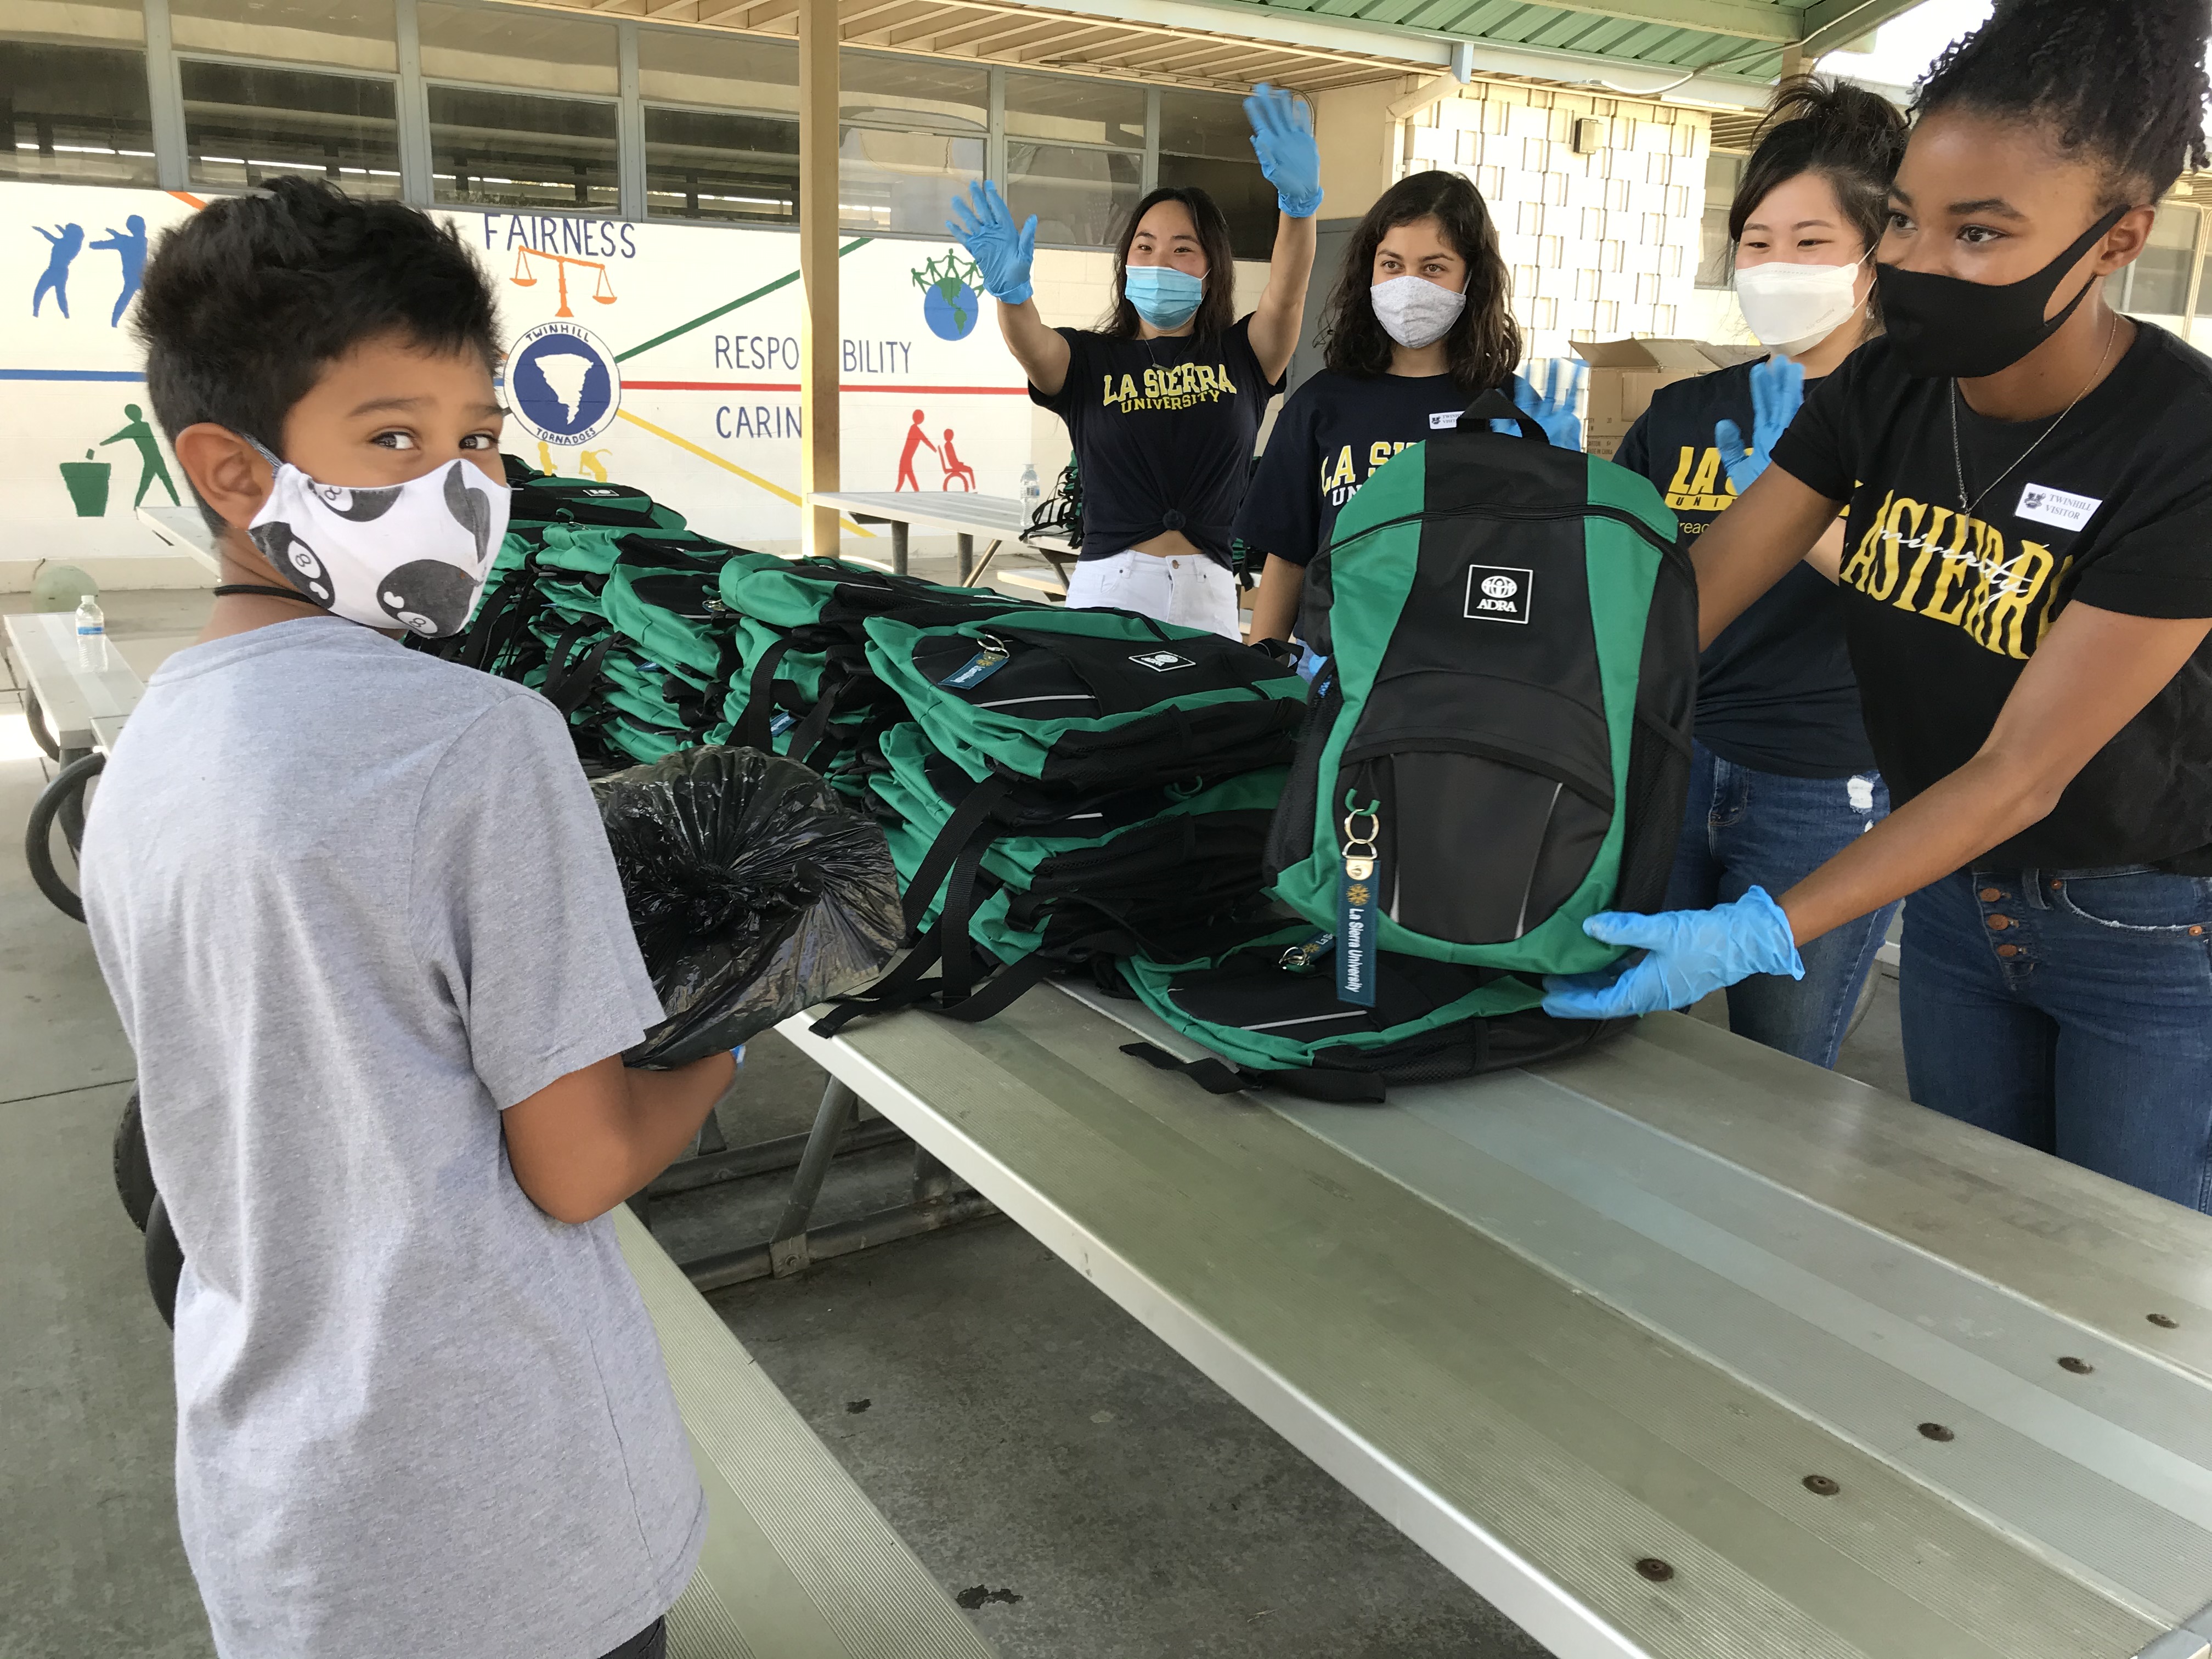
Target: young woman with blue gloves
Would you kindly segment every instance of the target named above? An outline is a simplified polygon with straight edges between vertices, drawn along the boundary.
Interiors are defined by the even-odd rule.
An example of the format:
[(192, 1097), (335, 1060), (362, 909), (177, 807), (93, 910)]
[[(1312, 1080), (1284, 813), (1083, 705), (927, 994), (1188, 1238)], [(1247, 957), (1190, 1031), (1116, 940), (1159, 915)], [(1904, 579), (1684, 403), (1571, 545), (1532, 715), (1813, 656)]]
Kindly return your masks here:
[(1352, 234), (1320, 330), (1326, 367), (1304, 381), (1285, 404), (1237, 520), (1235, 539), (1266, 558), (1253, 610), (1252, 638), (1289, 641), (1295, 629), (1307, 566), (1332, 539), (1338, 515), (1370, 477), (1399, 452), (1448, 426), (1482, 392), (1512, 386), (1520, 405), (1534, 414), (1555, 443), (1581, 448), (1580, 422), (1573, 411), (1583, 374), (1555, 366), (1550, 396), (1540, 398), (1513, 372), (1522, 349), (1492, 216), (1474, 185), (1459, 173), (1433, 169), (1402, 179), (1380, 196)]
[(1036, 217), (1018, 225), (994, 185), (974, 185), (949, 226), (979, 265), (1008, 346), (1030, 380), (1031, 398), (1066, 421), (1084, 494), (1084, 541), (1066, 599), (1072, 608), (1120, 608), (1237, 639), (1242, 632), (1230, 539), (1267, 402), (1279, 391), (1297, 343), (1316, 246), (1320, 163), (1310, 119), (1288, 93), (1262, 85), (1244, 102), (1263, 174), (1278, 191), (1280, 213), (1267, 285), (1254, 313), (1234, 317), (1234, 270), (1228, 222), (1203, 190), (1160, 188), (1139, 203), (1115, 251), (1114, 306), (1099, 330), (1051, 329), (1031, 299)]
[(1802, 975), (1801, 947), (1907, 894), (1900, 1010), (1911, 1092), (1917, 1102), (2198, 1209), (2212, 1210), (2212, 362), (2165, 332), (2111, 311), (2104, 282), (2145, 248), (2159, 198), (2188, 163), (2206, 164), (2206, 0), (2008, 0), (1982, 30), (1945, 55), (1922, 88), (1875, 270), (1886, 330), (1830, 374), (1787, 428), (1767, 410), (1753, 443), (1772, 463), (1697, 548), (1703, 634), (1709, 641), (1794, 568), (1847, 508), (1839, 594), (1870, 741), (1898, 805), (1887, 818), (1775, 899), (1759, 887), (1717, 908), (1592, 918), (1591, 936), (1646, 953), (1618, 976), (1553, 981), (1544, 1006), (1562, 1017), (1606, 1018), (1682, 1006), (1755, 974)]
[[(1741, 431), (1753, 429), (1758, 401), (1793, 405), (1875, 332), (1872, 257), (1888, 224), (1888, 188), (1905, 148), (1905, 123), (1887, 100), (1856, 86), (1798, 78), (1778, 88), (1729, 213), (1735, 287), (1747, 324), (1773, 356), (1662, 387), (1613, 458), (1659, 487), (1693, 546), (1749, 487)], [(1841, 554), (1840, 524), (1714, 640), (1700, 658), (1692, 776), (1667, 908), (1686, 910), (1740, 897), (1753, 886), (1783, 892), (1887, 816), (1887, 793), (1865, 732), (1835, 585)], [(1802, 947), (1803, 978), (1758, 975), (1728, 988), (1729, 1025), (1738, 1034), (1822, 1066), (1832, 1066), (1895, 906), (1859, 916)]]

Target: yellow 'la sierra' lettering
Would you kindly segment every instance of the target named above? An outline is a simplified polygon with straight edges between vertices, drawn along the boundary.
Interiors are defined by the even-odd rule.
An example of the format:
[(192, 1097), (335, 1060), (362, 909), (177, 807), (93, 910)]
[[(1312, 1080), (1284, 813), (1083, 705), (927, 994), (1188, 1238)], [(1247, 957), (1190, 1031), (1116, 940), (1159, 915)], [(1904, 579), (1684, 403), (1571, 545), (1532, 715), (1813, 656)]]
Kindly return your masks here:
[(1875, 600), (1959, 629), (1977, 644), (1996, 654), (2025, 660), (2051, 625), (2063, 568), (2045, 544), (2024, 540), (2012, 547), (1996, 526), (1890, 491), (1865, 519), (1866, 527), (1844, 560), (1838, 580)]

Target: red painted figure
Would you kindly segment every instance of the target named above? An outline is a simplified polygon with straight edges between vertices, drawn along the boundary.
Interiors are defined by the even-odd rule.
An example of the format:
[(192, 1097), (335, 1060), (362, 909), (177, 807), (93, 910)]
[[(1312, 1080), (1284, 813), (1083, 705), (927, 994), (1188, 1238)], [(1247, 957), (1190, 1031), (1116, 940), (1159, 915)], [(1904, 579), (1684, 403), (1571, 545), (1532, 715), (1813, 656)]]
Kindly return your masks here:
[(937, 447), (927, 436), (923, 429), (925, 411), (917, 410), (913, 412), (911, 425), (906, 436), (900, 460), (896, 489), (912, 489), (919, 492), (920, 486), (914, 470), (914, 461), (918, 448), (926, 445), (936, 453)]
[(972, 494), (975, 488), (975, 476), (972, 468), (959, 459), (955, 449), (953, 428), (945, 428), (943, 433), (943, 446), (939, 456), (945, 476), (942, 489), (949, 492), (956, 480), (961, 481), (962, 489)]

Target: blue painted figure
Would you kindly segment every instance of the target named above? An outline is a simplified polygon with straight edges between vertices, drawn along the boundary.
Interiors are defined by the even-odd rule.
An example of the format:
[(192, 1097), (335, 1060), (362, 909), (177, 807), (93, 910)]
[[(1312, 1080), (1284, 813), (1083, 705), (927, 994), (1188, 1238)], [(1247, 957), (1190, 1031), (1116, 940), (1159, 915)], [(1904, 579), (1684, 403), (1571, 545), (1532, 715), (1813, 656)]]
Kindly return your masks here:
[(122, 287), (111, 315), (111, 327), (118, 326), (125, 311), (140, 288), (148, 252), (148, 234), (143, 216), (134, 214), (126, 219), (127, 230), (118, 232), (110, 227), (106, 238), (90, 244), (93, 248), (116, 251), (121, 264)]
[(39, 316), (40, 303), (49, 291), (54, 295), (62, 315), (66, 319), (70, 316), (66, 295), (66, 285), (71, 264), (82, 247), (85, 234), (82, 226), (71, 222), (50, 232), (41, 226), (33, 227), (52, 246), (49, 263), (33, 289), (33, 316)]

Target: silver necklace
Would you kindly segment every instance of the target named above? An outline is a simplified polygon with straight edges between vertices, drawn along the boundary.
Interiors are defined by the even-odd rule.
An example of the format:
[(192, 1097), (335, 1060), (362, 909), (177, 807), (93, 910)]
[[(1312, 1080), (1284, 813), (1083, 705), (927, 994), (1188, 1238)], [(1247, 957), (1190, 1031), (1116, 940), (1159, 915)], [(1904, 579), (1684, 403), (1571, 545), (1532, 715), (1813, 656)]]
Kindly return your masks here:
[(1961, 518), (1972, 519), (1981, 503), (2039, 447), (2100, 381), (2117, 337), (2118, 315), (2115, 313), (2098, 366), (2077, 395), (1994, 481), (1970, 500), (1965, 471), (1957, 411), (1960, 398), (1956, 380), (1950, 380), (1949, 417), (1954, 461), (1954, 472)]

